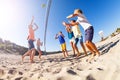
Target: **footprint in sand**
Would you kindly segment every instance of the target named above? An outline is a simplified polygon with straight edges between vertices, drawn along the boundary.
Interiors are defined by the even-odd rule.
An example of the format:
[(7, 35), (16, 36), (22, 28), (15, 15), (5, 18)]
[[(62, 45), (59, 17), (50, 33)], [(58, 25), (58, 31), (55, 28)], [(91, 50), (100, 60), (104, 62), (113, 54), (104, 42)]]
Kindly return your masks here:
[(67, 70), (67, 73), (74, 75), (77, 75), (77, 73), (72, 70)]
[(87, 80), (96, 80), (91, 74), (87, 76), (86, 79)]
[(98, 70), (103, 71), (103, 69), (101, 68), (97, 68)]
[(18, 72), (19, 75), (23, 75), (23, 72)]
[(12, 69), (8, 71), (8, 74), (14, 75), (18, 72), (16, 70)]
[(17, 77), (19, 78), (15, 78), (15, 80), (20, 80), (24, 77)]

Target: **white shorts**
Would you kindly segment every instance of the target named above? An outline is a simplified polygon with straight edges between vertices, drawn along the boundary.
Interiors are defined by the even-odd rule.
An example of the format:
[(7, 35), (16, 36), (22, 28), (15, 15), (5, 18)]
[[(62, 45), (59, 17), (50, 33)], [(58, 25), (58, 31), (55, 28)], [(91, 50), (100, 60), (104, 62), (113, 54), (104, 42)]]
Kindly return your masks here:
[(73, 36), (73, 38), (68, 41), (75, 43), (75, 38)]

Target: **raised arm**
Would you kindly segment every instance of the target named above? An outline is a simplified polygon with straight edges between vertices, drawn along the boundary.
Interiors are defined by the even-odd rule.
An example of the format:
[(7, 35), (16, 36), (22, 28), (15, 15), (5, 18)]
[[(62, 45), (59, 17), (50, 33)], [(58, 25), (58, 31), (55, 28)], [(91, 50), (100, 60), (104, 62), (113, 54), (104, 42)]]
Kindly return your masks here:
[(67, 27), (71, 27), (72, 25), (72, 24), (64, 22), (62, 22), (63, 26)]
[(56, 34), (55, 39), (58, 39), (58, 34)]
[(38, 26), (35, 22), (34, 24), (35, 26), (34, 30), (35, 32), (38, 28)]
[(67, 27), (72, 27), (70, 26), (78, 25), (80, 23), (76, 22), (74, 24), (63, 22), (62, 24)]
[(61, 34), (63, 38), (66, 37), (62, 34)]
[(75, 14), (71, 14), (65, 18), (68, 18), (66, 19), (72, 18), (79, 15)]
[(29, 36), (28, 34), (27, 40), (29, 40)]
[(34, 16), (32, 16), (32, 19), (30, 25), (32, 25), (34, 20)]

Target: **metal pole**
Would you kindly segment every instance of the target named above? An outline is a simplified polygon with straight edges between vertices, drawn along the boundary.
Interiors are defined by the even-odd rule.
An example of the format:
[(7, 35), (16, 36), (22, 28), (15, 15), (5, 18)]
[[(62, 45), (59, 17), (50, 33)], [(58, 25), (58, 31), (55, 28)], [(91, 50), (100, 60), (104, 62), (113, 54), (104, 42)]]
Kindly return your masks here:
[(48, 0), (48, 1), (47, 5), (48, 3), (47, 7), (46, 12), (47, 10), (46, 14), (45, 18), (46, 16), (45, 21), (45, 26), (44, 39), (44, 50), (46, 55), (46, 38), (47, 32), (48, 20), (50, 9), (52, 0)]

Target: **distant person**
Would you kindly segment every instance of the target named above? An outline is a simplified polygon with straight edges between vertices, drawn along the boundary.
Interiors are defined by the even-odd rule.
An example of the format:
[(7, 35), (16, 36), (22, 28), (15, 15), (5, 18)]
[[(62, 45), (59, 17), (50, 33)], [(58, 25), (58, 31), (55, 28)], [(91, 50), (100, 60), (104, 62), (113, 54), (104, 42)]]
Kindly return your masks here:
[[(68, 24), (67, 26), (67, 23), (64, 22), (64, 23), (67, 27), (68, 25), (72, 27), (72, 30), (74, 34), (75, 38), (75, 44), (77, 47), (77, 45), (80, 40), (80, 44), (83, 50), (85, 55), (87, 56), (87, 54), (83, 41), (83, 37), (79, 27), (78, 24), (77, 25), (75, 20), (71, 20), (70, 23), (71, 25)], [(81, 56), (80, 55), (80, 54), (81, 53), (77, 54), (77, 57)], [(74, 26), (74, 24), (75, 24), (75, 25)]]
[(75, 56), (75, 49), (79, 55), (80, 54), (77, 46), (75, 43), (75, 39), (73, 31), (72, 31), (70, 26), (65, 24), (64, 22), (62, 23), (66, 28), (66, 30), (68, 34), (68, 36), (70, 43), (71, 46), (74, 54), (72, 55)]
[[(91, 52), (92, 54), (90, 58), (89, 59), (90, 62), (94, 57), (95, 55), (100, 56), (100, 53), (95, 45), (92, 41), (94, 33), (94, 28), (93, 27), (87, 20), (83, 14), (82, 10), (78, 9), (75, 9), (74, 12), (74, 14), (69, 15), (67, 18), (77, 17), (78, 18), (77, 21), (78, 22), (77, 25), (79, 23), (83, 28), (85, 32), (85, 43), (87, 47)], [(73, 25), (73, 24), (72, 23), (72, 25)], [(74, 25), (75, 25), (75, 24), (74, 23)]]
[(39, 54), (39, 59), (41, 59), (42, 52), (40, 48), (40, 46), (44, 45), (42, 44), (44, 43), (40, 41), (40, 38), (37, 39), (37, 45), (36, 43), (37, 47), (37, 50)]
[(24, 57), (28, 55), (30, 56), (30, 62), (33, 63), (34, 62), (33, 58), (34, 60), (35, 50), (34, 44), (35, 38), (35, 33), (34, 35), (35, 31), (39, 28), (38, 27), (34, 22), (34, 25), (37, 27), (33, 28), (33, 25), (34, 18), (33, 16), (30, 24), (28, 27), (29, 33), (29, 34), (27, 38), (29, 47), (29, 49), (22, 57), (22, 61), (24, 61)]
[(57, 35), (56, 33), (55, 39), (59, 39), (60, 44), (62, 52), (64, 56), (65, 59), (68, 55), (67, 48), (66, 50), (66, 45), (64, 37), (66, 37), (62, 34), (61, 30)]

